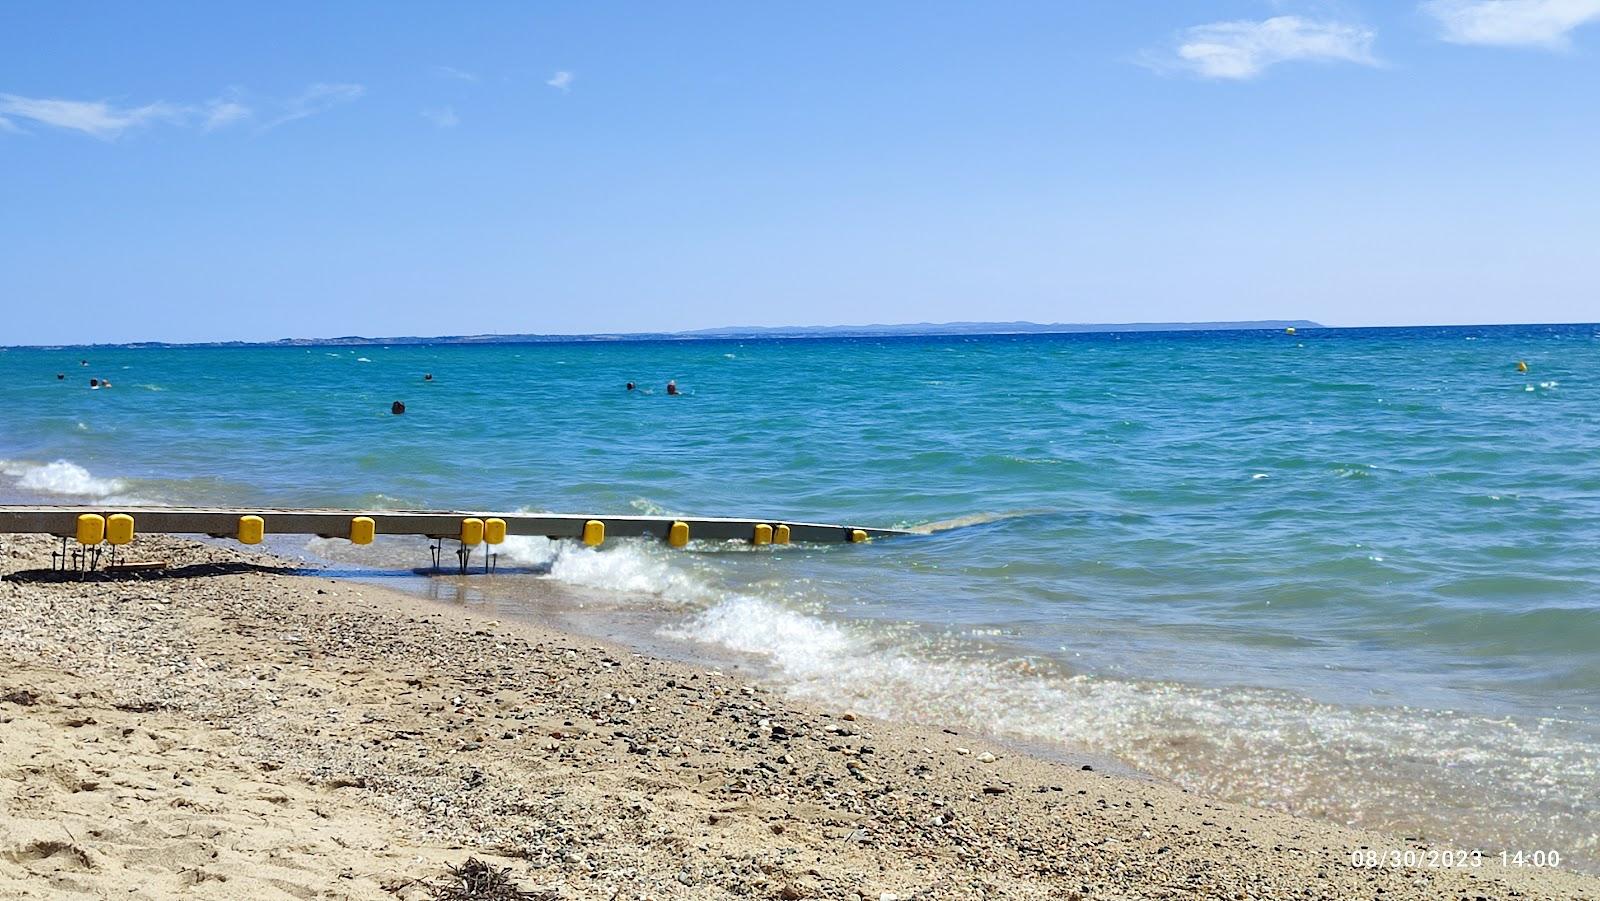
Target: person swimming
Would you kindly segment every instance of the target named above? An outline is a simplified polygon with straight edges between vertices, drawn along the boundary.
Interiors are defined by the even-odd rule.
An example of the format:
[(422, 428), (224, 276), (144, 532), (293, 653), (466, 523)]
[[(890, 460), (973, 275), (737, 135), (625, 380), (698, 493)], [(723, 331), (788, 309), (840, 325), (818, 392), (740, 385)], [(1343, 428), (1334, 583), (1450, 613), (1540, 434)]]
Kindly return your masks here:
[(63, 373), (58, 372), (56, 376), (57, 380), (64, 380), (65, 377)]
[(425, 373), (423, 380), (430, 382), (433, 380), (433, 373)]
[(666, 387), (666, 393), (671, 396), (676, 396), (680, 394), (679, 390), (676, 384), (675, 380), (669, 380)]
[(97, 390), (100, 388), (100, 384), (99, 379), (95, 378), (91, 378), (89, 381), (89, 387), (92, 389)]
[(397, 399), (391, 406), (391, 413), (394, 415), (401, 415), (405, 413), (406, 409), (405, 404)]
[(630, 381), (626, 383), (626, 390), (631, 392), (636, 390), (636, 386), (634, 382)]

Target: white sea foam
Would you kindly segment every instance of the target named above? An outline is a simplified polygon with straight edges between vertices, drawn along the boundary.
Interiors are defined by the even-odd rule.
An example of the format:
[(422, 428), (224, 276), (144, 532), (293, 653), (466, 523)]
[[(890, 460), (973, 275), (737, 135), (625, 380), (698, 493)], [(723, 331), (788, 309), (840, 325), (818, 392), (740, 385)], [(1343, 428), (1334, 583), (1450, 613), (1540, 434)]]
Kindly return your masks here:
[(16, 486), (22, 489), (46, 494), (97, 498), (109, 498), (126, 490), (127, 484), (121, 479), (96, 477), (83, 467), (66, 460), (58, 460), (50, 463), (42, 464), (23, 461), (0, 461), (0, 472), (15, 480)]
[(547, 569), (550, 576), (564, 583), (618, 593), (622, 596), (646, 596), (678, 604), (703, 602), (710, 599), (709, 587), (694, 574), (669, 563), (652, 546), (638, 542), (618, 542), (603, 548), (590, 548), (571, 542), (551, 541), (541, 537), (509, 536), (499, 549), (502, 561)]
[(672, 511), (668, 510), (649, 498), (639, 497), (629, 501), (629, 506), (646, 516), (663, 516), (674, 515)]

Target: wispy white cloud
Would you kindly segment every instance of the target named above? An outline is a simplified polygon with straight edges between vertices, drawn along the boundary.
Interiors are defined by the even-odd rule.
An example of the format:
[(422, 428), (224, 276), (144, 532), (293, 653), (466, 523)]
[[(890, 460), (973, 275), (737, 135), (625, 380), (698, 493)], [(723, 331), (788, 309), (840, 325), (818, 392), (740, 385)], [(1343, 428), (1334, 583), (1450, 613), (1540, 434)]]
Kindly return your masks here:
[[(36, 98), (0, 93), (0, 131), (22, 132), (21, 122), (80, 132), (107, 141), (114, 140), (130, 130), (157, 123), (193, 127), (209, 133), (256, 117), (256, 108), (244, 101), (238, 88), (226, 95), (200, 104), (186, 105), (160, 101), (138, 106), (119, 106), (104, 100), (71, 100), (52, 98)], [(298, 95), (286, 101), (260, 104), (276, 114), (260, 127), (263, 131), (325, 111), (335, 106), (359, 99), (366, 90), (359, 84), (314, 84)]]
[(1216, 22), (1189, 28), (1180, 33), (1175, 47), (1170, 51), (1144, 61), (1158, 69), (1182, 69), (1206, 78), (1240, 80), (1254, 78), (1273, 65), (1295, 61), (1338, 61), (1377, 66), (1372, 50), (1375, 32), (1365, 27), (1337, 22), (1315, 21), (1288, 14), (1259, 21), (1245, 20)]
[(272, 129), (287, 123), (319, 114), (340, 105), (360, 99), (365, 93), (365, 87), (359, 84), (339, 83), (334, 84), (318, 83), (310, 86), (301, 94), (285, 102), (279, 114), (261, 127), (263, 131)]
[(468, 82), (477, 82), (480, 78), (474, 73), (446, 65), (437, 65), (432, 68), (433, 73), (439, 77)]
[(564, 92), (569, 91), (574, 80), (574, 75), (571, 71), (561, 70), (554, 73), (545, 83), (550, 86)]
[(203, 111), (204, 119), (202, 126), (205, 131), (212, 131), (235, 124), (251, 117), (254, 113), (251, 108), (235, 100), (216, 99), (207, 103)]
[(440, 109), (425, 109), (421, 111), (421, 116), (439, 128), (452, 128), (458, 125), (460, 121), (458, 117), (450, 106)]
[(0, 94), (0, 114), (52, 127), (78, 131), (103, 140), (113, 140), (127, 130), (154, 122), (181, 122), (187, 114), (184, 108), (163, 102), (158, 102), (136, 107), (117, 107), (106, 101), (86, 101), (24, 97), (12, 94)]
[(1447, 41), (1464, 44), (1515, 46), (1531, 46), (1561, 49), (1568, 45), (1570, 32), (1587, 23), (1600, 21), (1600, 0), (1426, 0), (1421, 8), (1442, 25), (1441, 37)]

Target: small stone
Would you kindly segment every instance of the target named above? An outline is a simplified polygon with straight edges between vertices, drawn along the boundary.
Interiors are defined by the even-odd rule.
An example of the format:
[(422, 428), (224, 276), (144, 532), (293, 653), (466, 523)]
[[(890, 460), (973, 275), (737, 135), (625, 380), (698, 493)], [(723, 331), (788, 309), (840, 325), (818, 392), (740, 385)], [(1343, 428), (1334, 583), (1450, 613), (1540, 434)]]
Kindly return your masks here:
[(989, 752), (983, 752), (976, 757), (977, 761), (981, 763), (993, 763), (996, 759), (995, 755)]
[(961, 747), (956, 747), (954, 750), (957, 755), (963, 756), (967, 756), (972, 753), (969, 748)]

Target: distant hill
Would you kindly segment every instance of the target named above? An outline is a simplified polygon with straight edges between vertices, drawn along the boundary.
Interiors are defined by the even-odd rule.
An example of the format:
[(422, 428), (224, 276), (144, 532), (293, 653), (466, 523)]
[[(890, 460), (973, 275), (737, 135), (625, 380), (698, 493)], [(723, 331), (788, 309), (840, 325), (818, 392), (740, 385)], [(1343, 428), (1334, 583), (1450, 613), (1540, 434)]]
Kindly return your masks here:
[(1251, 330), (1322, 327), (1317, 323), (1307, 320), (1253, 320), (1247, 321), (1125, 323), (1107, 324), (1081, 323), (1037, 323), (1026, 321), (1000, 322), (967, 322), (791, 327), (726, 327), (679, 332), (677, 336), (693, 338), (852, 336), (915, 336), (1135, 332), (1170, 331)]
[(606, 333), (581, 335), (501, 334), (446, 336), (423, 336), (288, 338), (274, 341), (166, 342), (133, 342), (111, 346), (128, 347), (161, 347), (184, 346), (221, 347), (516, 344), (531, 343), (619, 342), (653, 340), (720, 340), (744, 338), (883, 337), (1186, 331), (1307, 329), (1323, 327), (1310, 320), (1253, 320), (1241, 321), (1100, 324), (1093, 323), (975, 322), (772, 327), (727, 327), (663, 333)]

